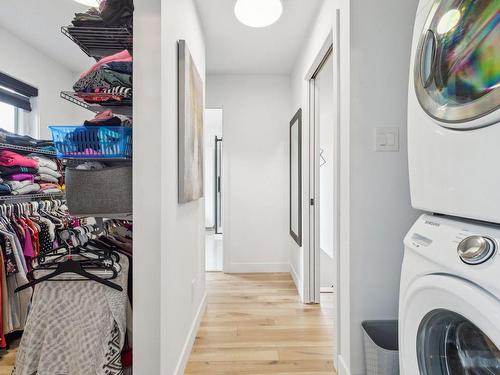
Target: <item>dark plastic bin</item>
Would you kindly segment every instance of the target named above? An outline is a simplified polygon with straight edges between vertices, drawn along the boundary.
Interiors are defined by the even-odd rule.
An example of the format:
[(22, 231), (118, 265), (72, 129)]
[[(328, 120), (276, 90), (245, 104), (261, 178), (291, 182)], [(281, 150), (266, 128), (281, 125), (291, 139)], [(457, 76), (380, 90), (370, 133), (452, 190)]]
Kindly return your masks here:
[(398, 320), (375, 320), (373, 321), (364, 321), (362, 324), (364, 335), (365, 361), (367, 371), (367, 375), (399, 375), (399, 362), (398, 339)]

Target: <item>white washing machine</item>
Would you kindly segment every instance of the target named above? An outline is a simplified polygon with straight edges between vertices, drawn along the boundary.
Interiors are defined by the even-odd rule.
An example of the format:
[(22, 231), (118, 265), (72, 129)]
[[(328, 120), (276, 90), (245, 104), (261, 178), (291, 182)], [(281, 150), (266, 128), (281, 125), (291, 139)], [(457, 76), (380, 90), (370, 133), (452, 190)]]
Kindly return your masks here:
[(405, 254), (401, 284), (399, 325), (400, 335), (400, 355), (401, 375), (500, 375), (500, 252), (498, 248), (500, 241), (500, 226), (487, 225), (455, 220), (437, 216), (421, 215), (405, 238)]
[(413, 207), (426, 211), (496, 223), (500, 223), (500, 145), (500, 0), (420, 0), (414, 29), (409, 88), (408, 115), (408, 140), (411, 195)]

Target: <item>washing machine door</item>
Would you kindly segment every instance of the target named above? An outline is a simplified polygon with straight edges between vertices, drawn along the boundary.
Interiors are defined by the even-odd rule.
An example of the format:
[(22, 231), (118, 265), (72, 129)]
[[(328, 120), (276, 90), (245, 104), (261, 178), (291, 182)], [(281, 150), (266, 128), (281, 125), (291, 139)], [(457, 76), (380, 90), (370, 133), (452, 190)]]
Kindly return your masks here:
[(424, 111), (443, 126), (462, 129), (482, 127), (498, 121), (500, 116), (487, 116), (500, 108), (500, 0), (436, 0), (429, 14), (420, 39), (415, 59), (414, 84), (417, 98)]
[(404, 298), (402, 312), (400, 318), (400, 350), (401, 374), (408, 375), (500, 375), (500, 300), (473, 284), (453, 276), (431, 275), (422, 278), (411, 284)]

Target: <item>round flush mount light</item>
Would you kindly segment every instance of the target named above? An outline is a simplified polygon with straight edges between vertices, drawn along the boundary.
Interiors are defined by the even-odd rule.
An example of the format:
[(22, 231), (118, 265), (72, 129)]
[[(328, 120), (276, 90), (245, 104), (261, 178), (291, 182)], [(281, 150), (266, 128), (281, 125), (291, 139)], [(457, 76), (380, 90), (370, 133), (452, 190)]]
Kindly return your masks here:
[(280, 18), (283, 11), (283, 6), (280, 0), (237, 0), (234, 8), (234, 12), (238, 20), (245, 25), (256, 28), (261, 28), (269, 26), (276, 22)]
[(98, 7), (99, 5), (99, 1), (97, 0), (73, 0), (76, 2), (87, 6)]

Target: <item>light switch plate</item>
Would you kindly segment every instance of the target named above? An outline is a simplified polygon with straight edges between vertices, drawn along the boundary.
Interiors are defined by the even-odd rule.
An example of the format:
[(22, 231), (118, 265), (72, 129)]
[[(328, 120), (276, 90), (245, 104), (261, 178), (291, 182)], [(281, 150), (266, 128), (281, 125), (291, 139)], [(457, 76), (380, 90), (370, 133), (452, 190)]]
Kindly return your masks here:
[(375, 151), (380, 152), (395, 152), (399, 151), (399, 128), (395, 127), (376, 127), (374, 134), (375, 147)]

